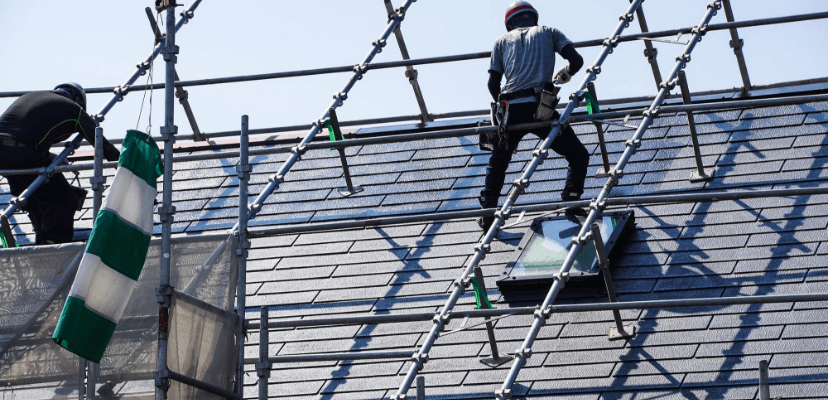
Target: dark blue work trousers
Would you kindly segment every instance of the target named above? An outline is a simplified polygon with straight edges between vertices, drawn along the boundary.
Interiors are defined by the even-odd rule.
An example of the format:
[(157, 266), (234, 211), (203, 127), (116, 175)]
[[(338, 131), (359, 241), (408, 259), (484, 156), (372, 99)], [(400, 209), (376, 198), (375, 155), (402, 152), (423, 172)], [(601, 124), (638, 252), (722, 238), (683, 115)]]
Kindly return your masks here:
[[(23, 210), (27, 212), (32, 222), (38, 243), (48, 240), (58, 243), (70, 242), (73, 238), (73, 228), (74, 216), (78, 200), (70, 185), (65, 178), (62, 173), (55, 173), (48, 181), (42, 185), (28, 198)], [(0, 169), (26, 169), (44, 167), (49, 165), (51, 161), (44, 153), (29, 147), (0, 145)], [(12, 195), (17, 197), (36, 179), (38, 175), (14, 175), (5, 177), (9, 183)]]
[[(558, 154), (564, 156), (570, 165), (563, 192), (568, 193), (574, 193), (580, 196), (583, 192), (590, 154), (579, 140), (570, 126), (566, 124), (551, 145), (551, 149)], [(496, 145), (489, 160), (485, 182), (485, 188), (481, 193), (483, 199), (494, 199), (495, 204), (486, 204), (485, 207), (495, 207), (499, 196), (504, 184), (505, 174), (511, 160), (513, 152), (517, 148), (520, 141), (526, 134), (532, 133), (544, 140), (548, 135), (551, 128), (540, 128), (533, 130), (509, 130), (508, 134), (509, 146), (507, 150)], [(527, 123), (536, 122), (534, 115), (538, 103), (518, 103), (510, 106), (508, 126)], [(559, 119), (559, 115), (556, 111), (552, 119)], [(488, 200), (483, 201), (489, 203)]]

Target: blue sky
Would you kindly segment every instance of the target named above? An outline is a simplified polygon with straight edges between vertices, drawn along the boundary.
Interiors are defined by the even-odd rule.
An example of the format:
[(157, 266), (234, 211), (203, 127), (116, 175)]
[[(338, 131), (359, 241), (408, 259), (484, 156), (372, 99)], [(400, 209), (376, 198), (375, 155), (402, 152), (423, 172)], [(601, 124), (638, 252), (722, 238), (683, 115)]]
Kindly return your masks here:
[[(196, 12), (195, 18), (179, 32), (179, 74), (184, 80), (355, 64), (362, 60), (387, 23), (382, 0), (239, 1), (219, 2), (205, 0)], [(0, 37), (4, 38), (0, 51), (0, 91), (50, 89), (59, 82), (76, 81), (87, 87), (121, 85), (153, 47), (152, 35), (143, 9), (153, 1), (57, 1), (22, 2), (0, 0)], [(241, 114), (249, 114), (252, 128), (308, 123), (318, 118), (348, 78), (346, 74), (329, 75), (189, 88), (190, 100), (201, 129), (210, 132), (238, 129)], [(401, 28), (413, 58), (489, 51), (497, 37), (504, 33), (503, 14), (510, 0), (420, 0), (412, 6)], [(765, 84), (826, 76), (828, 61), (828, 21), (822, 20), (740, 30), (752, 83)], [(417, 67), (429, 112), (444, 112), (485, 109), (490, 101), (486, 86), (488, 59)], [(372, 71), (356, 85), (339, 114), (341, 120), (416, 114), (419, 110), (402, 68)], [(594, 0), (590, 1), (535, 1), (541, 24), (558, 28), (574, 41), (608, 37), (628, 4), (627, 0)], [(655, 87), (640, 41), (621, 44), (605, 63), (596, 85), (601, 99), (654, 94)], [(723, 89), (742, 85), (734, 55), (728, 45), (728, 32), (710, 32), (695, 50), (687, 72), (691, 90)], [(696, 25), (704, 15), (706, 0), (649, 0), (643, 4), (651, 31)], [(741, 20), (828, 11), (825, 0), (732, 0), (736, 20)], [(111, 111), (103, 124), (107, 137), (119, 137), (136, 126), (143, 93), (135, 91)], [(665, 75), (682, 46), (658, 43), (660, 67)], [(163, 122), (163, 91), (154, 91), (152, 135)], [(394, 37), (375, 61), (401, 60)], [(176, 123), (183, 135), (191, 132), (181, 107), (176, 102)], [(89, 95), (89, 109), (96, 113), (108, 98), (108, 94)], [(596, 59), (598, 48), (580, 49), (588, 66)], [(163, 61), (156, 62), (156, 83), (163, 80)], [(139, 128), (145, 130), (149, 111), (148, 98)], [(581, 72), (563, 91), (570, 92), (584, 76)], [(5, 109), (14, 99), (0, 99), (0, 109)], [(724, 12), (720, 12), (712, 22), (725, 22)], [(635, 21), (625, 33), (640, 32)]]

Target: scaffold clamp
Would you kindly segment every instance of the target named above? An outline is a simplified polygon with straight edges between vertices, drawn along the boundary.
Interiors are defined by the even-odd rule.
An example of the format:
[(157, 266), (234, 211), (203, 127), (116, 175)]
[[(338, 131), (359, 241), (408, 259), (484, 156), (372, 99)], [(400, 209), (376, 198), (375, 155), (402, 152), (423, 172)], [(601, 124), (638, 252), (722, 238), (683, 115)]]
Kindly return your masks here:
[(532, 354), (532, 349), (530, 348), (523, 348), (515, 350), (515, 356), (521, 356), (525, 359), (527, 359), (531, 358)]
[(587, 74), (588, 73), (592, 73), (593, 72), (596, 74), (594, 75), (599, 75), (601, 72), (601, 67), (599, 66), (593, 66), (586, 69)]
[(153, 375), (155, 387), (159, 388), (166, 392), (170, 386), (170, 376), (168, 370), (163, 370), (161, 371), (153, 371)]
[(512, 398), (512, 394), (511, 389), (499, 389), (494, 392), (495, 396), (496, 399), (507, 400), (511, 399)]
[(490, 252), (491, 250), (491, 246), (490, 244), (482, 243), (484, 244), (479, 244), (476, 246), (474, 248), (475, 251), (479, 251), (483, 253), (485, 256), (485, 254)]
[(543, 320), (548, 320), (551, 316), (552, 312), (552, 308), (548, 308), (544, 309), (538, 309), (533, 313), (535, 317), (539, 318)]
[(257, 372), (257, 376), (261, 379), (268, 379), (270, 376), (270, 371), (272, 367), (272, 362), (268, 360), (263, 361), (255, 363), (255, 368)]
[(241, 165), (241, 164), (236, 166), (237, 175), (238, 179), (243, 180), (249, 179), (252, 169), (251, 165)]
[(423, 364), (424, 364), (429, 361), (429, 357), (428, 353), (417, 352), (412, 355), (411, 359), (419, 364), (417, 369), (421, 369)]
[(570, 276), (569, 272), (560, 272), (558, 273), (553, 275), (553, 279), (559, 281), (563, 284), (569, 281)]
[(390, 397), (390, 400), (407, 400), (407, 395), (405, 394), (395, 394)]

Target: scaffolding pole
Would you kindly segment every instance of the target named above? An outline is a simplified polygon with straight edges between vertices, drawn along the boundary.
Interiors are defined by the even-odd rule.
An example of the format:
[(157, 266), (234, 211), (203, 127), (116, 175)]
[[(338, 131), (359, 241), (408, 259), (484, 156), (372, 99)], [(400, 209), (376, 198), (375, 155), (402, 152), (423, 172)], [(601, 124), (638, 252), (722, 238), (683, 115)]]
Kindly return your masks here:
[[(657, 60), (657, 56), (658, 52), (656, 48), (654, 48), (652, 42), (645, 40), (644, 42), (645, 46), (644, 55), (647, 59), (651, 67), (655, 82), (657, 87), (662, 81), (661, 75)], [(642, 33), (649, 33), (649, 29), (644, 14), (643, 6), (640, 6), (636, 11), (636, 15), (638, 19), (639, 25)]]
[[(511, 397), (511, 389), (521, 368), (531, 354), (531, 348), (538, 333), (550, 315), (550, 307), (563, 287), (569, 271), (582, 248), (587, 243), (590, 227), (606, 206), (605, 202), (614, 186), (618, 183), (622, 176), (624, 167), (640, 145), (640, 141), (653, 119), (655, 110), (660, 106), (670, 89), (675, 86), (678, 72), (685, 68), (690, 59), (690, 55), (705, 32), (710, 21), (721, 6), (721, 2), (717, 0), (707, 4), (707, 10), (698, 27), (694, 29), (692, 37), (681, 54), (676, 59), (676, 64), (666, 80), (660, 86), (661, 88), (656, 98), (648, 110), (632, 138), (626, 142), (626, 148), (613, 170), (609, 172), (610, 176), (600, 193), (590, 206), (590, 210), (577, 237), (573, 238), (571, 248), (542, 305), (535, 315), (530, 330), (520, 348), (516, 352), (516, 358), (501, 388), (495, 392), (497, 398), (506, 399)], [(530, 165), (527, 172), (530, 176), (534, 166)], [(499, 224), (502, 218), (496, 218), (495, 225)]]
[[(305, 146), (305, 150), (321, 150), (412, 141), (470, 136), (476, 134), (494, 131), (496, 128), (489, 126), (481, 127), (452, 129), (419, 133), (386, 135), (366, 138), (350, 139), (346, 141), (309, 143)], [(670, 106), (662, 106), (656, 110), (655, 115), (682, 112), (701, 112), (725, 109), (765, 107), (828, 101), (828, 94), (819, 94), (755, 100), (743, 100)], [(627, 116), (638, 116), (649, 110), (646, 108), (613, 112), (613, 111), (590, 115), (586, 114), (572, 114), (566, 122), (579, 122), (617, 118), (623, 118)], [(182, 162), (239, 157), (240, 152), (231, 151), (227, 152), (179, 156), (175, 159)], [(290, 153), (296, 146), (290, 145), (258, 149), (251, 149), (248, 155), (253, 156), (284, 153)], [(0, 170), (0, 174), (8, 176), (45, 173), (50, 167), (35, 168), (14, 170)], [(88, 170), (95, 169), (92, 163), (63, 166), (57, 166), (51, 169), (52, 173)], [(538, 122), (516, 125), (515, 127), (526, 129), (553, 126), (555, 122)], [(109, 169), (117, 167), (117, 162), (105, 162), (102, 167)]]
[[(789, 303), (824, 301), (828, 300), (828, 293), (810, 293), (791, 295), (771, 295), (681, 299), (657, 300), (559, 305), (552, 305), (549, 309), (552, 314), (606, 311), (636, 310), (672, 308), (722, 306), (760, 304)], [(390, 323), (402, 323), (432, 320), (434, 313), (411, 313), (413, 314), (371, 315), (361, 316), (284, 320), (267, 322), (267, 328), (275, 329), (345, 325), (356, 325)], [(501, 309), (479, 309), (454, 311), (449, 314), (450, 319), (477, 318), (491, 318), (509, 315), (533, 315), (538, 309), (534, 307), (518, 307)], [(248, 323), (248, 329), (261, 329), (261, 323)]]
[[(408, 79), (413, 89), (421, 114), (421, 119), (423, 123), (433, 121), (428, 112), (420, 86), (418, 82), (418, 71), (411, 66), (406, 66), (406, 70), (405, 75)], [(394, 31), (395, 37), (399, 47), (403, 60), (410, 60), (410, 56), (402, 35), (401, 28), (398, 26)], [(391, 0), (384, 0), (384, 2), (389, 18), (395, 13)]]
[(581, 99), (588, 83), (594, 80), (601, 69), (601, 65), (617, 44), (618, 37), (634, 18), (633, 14), (643, 0), (634, 0), (625, 13), (621, 15), (619, 23), (609, 38), (604, 41), (603, 49), (592, 67), (586, 68), (586, 76), (576, 92), (571, 95), (569, 103), (547, 137), (538, 148), (533, 152), (533, 156), (522, 176), (516, 181), (502, 208), (494, 214), (494, 222), (479, 244), (475, 248), (474, 254), (470, 259), (461, 276), (454, 282), (452, 292), (443, 307), (434, 316), (432, 328), (420, 348), (412, 357), (412, 363), (396, 394), (392, 396), (392, 400), (403, 400), (411, 386), (418, 372), (428, 360), (428, 353), (439, 334), (443, 329), (447, 321), (448, 316), (454, 306), (469, 285), (469, 277), (473, 270), (491, 249), (490, 244), (509, 214), (519, 195), (528, 185), (528, 180), (536, 168), (548, 154), (548, 150), (552, 143), (560, 132), (564, 123)]
[(157, 300), (159, 304), (159, 317), (157, 339), (157, 370), (154, 375), (156, 390), (156, 400), (166, 400), (171, 378), (176, 380), (167, 365), (167, 356), (169, 332), (169, 311), (173, 289), (170, 284), (172, 222), (174, 218), (175, 208), (172, 204), (172, 181), (174, 156), (173, 151), (177, 129), (174, 123), (175, 79), (175, 66), (177, 59), (178, 49), (175, 43), (175, 4), (166, 8), (166, 26), (167, 30), (163, 50), (163, 56), (166, 63), (165, 80), (167, 84), (165, 88), (165, 125), (160, 129), (164, 143), (164, 162), (162, 204), (158, 211), (162, 225), (162, 240), (160, 264), (160, 283), (157, 293)]
[[(249, 162), (248, 151), (249, 144), (248, 135), (248, 115), (243, 115), (241, 119), (240, 156), (239, 164), (236, 168), (239, 182), (239, 213), (238, 220), (239, 230), (237, 231), (238, 241), (236, 252), (238, 259), (238, 264), (236, 309), (241, 318), (244, 318), (246, 297), (246, 268), (249, 244), (247, 228), (248, 206), (248, 185), (251, 169)], [(245, 328), (240, 323), (238, 335), (238, 361), (236, 375), (236, 392), (239, 396), (243, 395), (243, 389), (244, 367), (243, 368)]]
[[(728, 29), (731, 37), (730, 46), (733, 50), (736, 57), (740, 73), (743, 83), (742, 91), (743, 95), (748, 95), (748, 93), (751, 89), (751, 84), (743, 52), (744, 41), (739, 36), (737, 29), (735, 27)], [(730, 0), (722, 0), (726, 18), (728, 22), (734, 22), (735, 20), (731, 6)]]
[[(389, 22), (380, 38), (374, 41), (371, 50), (361, 63), (353, 67), (351, 76), (341, 91), (335, 93), (333, 101), (317, 121), (313, 122), (312, 127), (301, 142), (291, 149), (291, 155), (282, 165), (276, 174), (272, 175), (268, 184), (250, 206), (249, 218), (254, 218), (261, 209), (266, 199), (284, 182), (285, 176), (291, 168), (307, 150), (310, 143), (325, 124), (329, 109), (335, 109), (342, 105), (348, 96), (348, 92), (352, 89), (356, 82), (361, 79), (366, 72), (365, 65), (371, 62), (387, 43), (386, 41), (391, 34), (400, 24), (414, 0), (406, 0), (396, 13), (391, 16)], [(233, 232), (239, 227), (235, 226)]]
[[(187, 87), (285, 78), (351, 72), (357, 67), (361, 69), (363, 73), (370, 70), (382, 69), (449, 62), (491, 58), (491, 51), (455, 55), (424, 58), (371, 64), (367, 63), (363, 64), (292, 71), (239, 76), (180, 81), (175, 83), (176, 86)], [(788, 23), (828, 18), (828, 12), (820, 12), (779, 17), (758, 19), (738, 22), (732, 22), (708, 25), (707, 31), (714, 31)], [(618, 38), (617, 43), (664, 37), (673, 37), (679, 34), (692, 34), (693, 27), (681, 28), (622, 36)], [(603, 45), (604, 38), (572, 43), (575, 48), (597, 47)], [(161, 83), (150, 85), (136, 85), (128, 87), (130, 91), (140, 91), (152, 89), (163, 89), (165, 84)], [(84, 90), (90, 94), (111, 92), (120, 87), (99, 87)], [(9, 97), (17, 97), (33, 91), (12, 91), (8, 92), (0, 92), (0, 98)]]

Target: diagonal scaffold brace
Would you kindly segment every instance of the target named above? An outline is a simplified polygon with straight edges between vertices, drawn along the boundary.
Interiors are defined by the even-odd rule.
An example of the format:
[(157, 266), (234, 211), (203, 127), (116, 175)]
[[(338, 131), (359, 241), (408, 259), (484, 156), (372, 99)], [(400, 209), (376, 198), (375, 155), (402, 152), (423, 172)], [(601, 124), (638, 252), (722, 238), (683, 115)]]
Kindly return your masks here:
[[(581, 100), (582, 94), (588, 83), (593, 81), (600, 72), (601, 65), (618, 44), (621, 33), (634, 19), (634, 13), (643, 0), (633, 0), (626, 12), (619, 17), (619, 23), (610, 37), (604, 40), (602, 50), (593, 66), (586, 69), (587, 74), (580, 86), (570, 97), (570, 101), (557, 122), (553, 126), (549, 135), (533, 153), (532, 159), (523, 173), (514, 183), (509, 195), (504, 204), (494, 215), (495, 219), (491, 227), (476, 246), (474, 254), (470, 259), (460, 278), (454, 282), (452, 292), (444, 305), (436, 314), (433, 319), (433, 326), (419, 350), (414, 353), (411, 366), (396, 394), (392, 396), (392, 400), (402, 400), (406, 398), (406, 394), (411, 387), (419, 370), (423, 368), (428, 359), (428, 354), (438, 335), (444, 328), (450, 317), (451, 311), (470, 283), (470, 277), (474, 269), (490, 250), (492, 241), (500, 228), (508, 218), (517, 199), (528, 185), (529, 179), (537, 168), (548, 155), (548, 150), (554, 140), (561, 131), (562, 126)], [(517, 358), (515, 364), (523, 361)]]
[[(588, 241), (591, 227), (606, 206), (606, 201), (611, 191), (619, 182), (623, 174), (623, 169), (640, 145), (642, 137), (655, 117), (658, 113), (658, 109), (670, 91), (676, 85), (679, 72), (685, 68), (690, 59), (690, 54), (706, 32), (709, 22), (721, 7), (721, 1), (717, 0), (707, 4), (707, 10), (701, 22), (692, 32), (692, 37), (682, 52), (676, 59), (676, 63), (666, 80), (659, 85), (660, 91), (648, 109), (632, 138), (626, 142), (626, 148), (599, 194), (590, 204), (590, 211), (578, 235), (573, 238), (571, 247), (568, 254), (561, 267), (561, 276), (568, 273), (577, 256)], [(563, 288), (565, 279), (556, 278), (539, 310), (535, 312), (533, 321), (530, 330), (521, 346), (516, 352), (516, 358), (501, 388), (495, 392), (495, 396), (500, 399), (506, 399), (511, 398), (511, 389), (521, 368), (531, 354), (531, 347), (541, 328), (552, 313), (552, 305), (558, 294)]]

